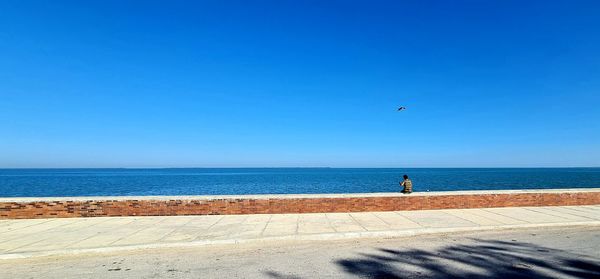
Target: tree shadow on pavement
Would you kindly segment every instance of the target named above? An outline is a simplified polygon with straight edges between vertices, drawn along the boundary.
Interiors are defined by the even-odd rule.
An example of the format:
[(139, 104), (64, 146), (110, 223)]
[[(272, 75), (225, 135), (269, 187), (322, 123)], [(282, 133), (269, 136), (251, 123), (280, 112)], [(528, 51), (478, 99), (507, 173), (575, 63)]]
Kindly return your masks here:
[(273, 271), (268, 271), (264, 272), (265, 275), (271, 277), (271, 278), (282, 279), (300, 279), (302, 278), (297, 276), (291, 275), (286, 275)]
[(463, 244), (446, 246), (437, 250), (429, 251), (418, 249), (394, 250), (396, 249), (379, 248), (376, 253), (360, 254), (359, 258), (339, 260), (335, 262), (342, 267), (344, 271), (359, 277), (376, 278), (416, 278), (420, 277), (433, 278), (584, 278), (600, 278), (600, 261), (596, 259), (585, 258), (581, 256), (564, 251), (525, 243), (475, 239), (473, 244)]

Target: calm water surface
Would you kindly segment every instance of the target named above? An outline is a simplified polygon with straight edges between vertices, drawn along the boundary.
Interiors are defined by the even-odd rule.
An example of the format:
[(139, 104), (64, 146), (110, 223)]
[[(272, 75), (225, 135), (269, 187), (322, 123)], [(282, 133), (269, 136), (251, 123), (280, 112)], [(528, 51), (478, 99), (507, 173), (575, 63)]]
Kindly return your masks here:
[(201, 169), (0, 169), (0, 197), (88, 196), (105, 195), (185, 195), (230, 194), (276, 194), (299, 193), (345, 193), (390, 192), (399, 191), (398, 182), (403, 174), (408, 174), (413, 181), (415, 191), (491, 190), (504, 189), (584, 188), (600, 187), (600, 168), (506, 168), (470, 169), (466, 168), (446, 169), (441, 168), (387, 169), (288, 168), (264, 168), (208, 169)]

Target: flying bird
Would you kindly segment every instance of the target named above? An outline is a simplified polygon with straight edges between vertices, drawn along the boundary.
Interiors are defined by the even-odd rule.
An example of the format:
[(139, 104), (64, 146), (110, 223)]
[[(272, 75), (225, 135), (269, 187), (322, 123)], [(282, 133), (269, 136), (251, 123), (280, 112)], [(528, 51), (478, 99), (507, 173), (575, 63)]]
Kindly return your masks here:
[(399, 111), (406, 110), (406, 107), (402, 106), (400, 107), (399, 107), (397, 111)]

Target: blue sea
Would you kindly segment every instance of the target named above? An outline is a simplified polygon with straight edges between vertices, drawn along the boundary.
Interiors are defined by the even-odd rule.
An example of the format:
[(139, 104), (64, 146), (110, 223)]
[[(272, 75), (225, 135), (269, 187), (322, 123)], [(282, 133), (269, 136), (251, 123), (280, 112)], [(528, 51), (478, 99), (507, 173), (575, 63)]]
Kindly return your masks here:
[(386, 168), (347, 169), (341, 168), (178, 168), (176, 169), (0, 169), (0, 197), (32, 197), (130, 195), (210, 195), (233, 194), (346, 193), (396, 192), (400, 190), (399, 182), (403, 174), (409, 175), (413, 181), (415, 191), (493, 190), (504, 189), (588, 188), (600, 187), (600, 168), (400, 168), (396, 169)]

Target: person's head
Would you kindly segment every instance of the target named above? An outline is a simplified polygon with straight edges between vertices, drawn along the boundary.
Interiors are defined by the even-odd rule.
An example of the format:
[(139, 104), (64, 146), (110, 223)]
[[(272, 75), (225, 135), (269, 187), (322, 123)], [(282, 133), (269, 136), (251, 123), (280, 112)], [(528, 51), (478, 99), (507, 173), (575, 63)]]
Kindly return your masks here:
[(405, 180), (409, 178), (407, 175), (403, 175), (403, 177)]

